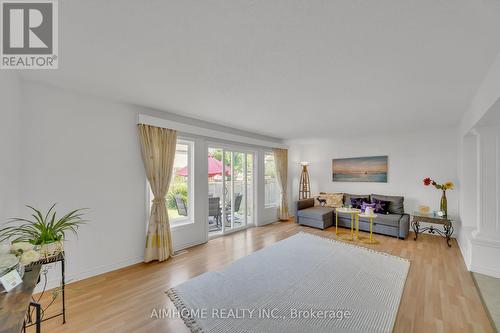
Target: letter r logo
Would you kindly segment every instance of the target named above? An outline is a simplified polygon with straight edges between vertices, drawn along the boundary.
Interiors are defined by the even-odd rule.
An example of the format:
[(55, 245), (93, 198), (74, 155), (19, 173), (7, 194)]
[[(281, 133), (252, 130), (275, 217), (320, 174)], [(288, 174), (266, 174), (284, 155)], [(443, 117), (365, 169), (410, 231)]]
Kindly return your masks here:
[(22, 2), (4, 1), (2, 4), (2, 38), (3, 54), (53, 54), (53, 3), (49, 1), (43, 2), (44, 1), (26, 3)]

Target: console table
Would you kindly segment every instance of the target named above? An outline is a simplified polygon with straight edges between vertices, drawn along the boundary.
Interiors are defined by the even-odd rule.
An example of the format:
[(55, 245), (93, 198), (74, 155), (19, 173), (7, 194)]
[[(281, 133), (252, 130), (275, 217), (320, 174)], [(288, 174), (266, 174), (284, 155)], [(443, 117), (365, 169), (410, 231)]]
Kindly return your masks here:
[[(416, 241), (418, 237), (418, 234), (427, 231), (432, 234), (436, 233), (445, 238), (447, 243), (448, 247), (451, 247), (451, 236), (453, 232), (453, 227), (451, 219), (442, 217), (425, 214), (421, 214), (416, 212), (411, 214), (412, 218), (412, 227), (415, 234), (414, 240)], [(426, 222), (432, 225), (428, 227), (421, 227), (420, 224), (422, 222)], [(432, 224), (442, 225), (443, 226), (443, 230), (433, 225)]]
[[(8, 293), (0, 293), (0, 333), (19, 333), (22, 329), (25, 333), (28, 327), (35, 326), (35, 333), (41, 332), (41, 323), (46, 320), (61, 316), (64, 325), (66, 319), (65, 302), (65, 262), (64, 251), (54, 256), (48, 257), (32, 263), (25, 268), (26, 270), (23, 278), (23, 282)], [(45, 305), (41, 303), (42, 297), (46, 291), (47, 283), (47, 274), (49, 270), (47, 264), (61, 262), (61, 285), (60, 290), (62, 307), (61, 311), (50, 316), (45, 316), (46, 310), (54, 304), (55, 298), (53, 298)], [(32, 295), (35, 288), (39, 282), (42, 282), (43, 290), (38, 294), (36, 298)]]
[(33, 266), (24, 273), (23, 282), (8, 293), (0, 293), (0, 332), (5, 333), (17, 333), (21, 332), (26, 314), (28, 310), (32, 305), (36, 310), (36, 333), (40, 332), (41, 317), (39, 304), (32, 301), (32, 294), (34, 289), (37, 284), (41, 267), (41, 263)]

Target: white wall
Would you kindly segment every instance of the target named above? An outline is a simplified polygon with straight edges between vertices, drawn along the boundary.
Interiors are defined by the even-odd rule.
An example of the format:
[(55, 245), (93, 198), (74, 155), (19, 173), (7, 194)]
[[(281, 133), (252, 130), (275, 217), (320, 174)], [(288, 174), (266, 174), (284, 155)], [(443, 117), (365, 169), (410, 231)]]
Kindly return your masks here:
[(500, 98), (500, 53), (499, 53), (490, 68), (478, 89), (469, 106), (462, 118), (460, 128), (460, 134), (463, 136), (467, 134), (491, 109)]
[(459, 136), (459, 174), (463, 189), (460, 202), (460, 211), (462, 223), (459, 240), (459, 245), (467, 267), (472, 271), (493, 276), (500, 277), (500, 263), (498, 259), (500, 255), (500, 195), (498, 190), (500, 186), (500, 92), (500, 53), (494, 62), (477, 91), (461, 121)]
[(19, 100), (20, 82), (17, 72), (3, 70), (0, 74), (0, 99), (1, 103), (0, 110), (0, 224), (10, 217), (17, 216), (19, 205), (18, 201), (19, 197), (19, 176), (18, 172), (19, 166), (19, 146)]
[(459, 160), (459, 174), (461, 187), (460, 198), (460, 215), (462, 223), (462, 227), (475, 227), (477, 223), (478, 207), (477, 208), (478, 188), (478, 170), (477, 166), (478, 162), (478, 153), (477, 148), (478, 144), (476, 136), (472, 135), (468, 135), (459, 139), (461, 139), (459, 153), (461, 158)]
[[(464, 189), (460, 206), (461, 217), (463, 221), (459, 242), (462, 253), (468, 268), (472, 271), (493, 276), (500, 277), (500, 262), (498, 258), (500, 254), (500, 196), (498, 190), (500, 186), (500, 117), (496, 114), (500, 111), (490, 109), (481, 120), (473, 127), (472, 131), (462, 138), (461, 177)], [(488, 121), (483, 121), (486, 116)], [(481, 125), (486, 122), (487, 126)]]
[[(81, 228), (77, 240), (70, 234), (65, 244), (67, 259), (67, 273), (69, 279), (79, 279), (142, 261), (145, 238), (145, 176), (140, 156), (136, 126), (136, 113), (132, 107), (65, 91), (34, 83), (22, 82), (22, 122), (21, 159), (22, 165), (21, 202), (45, 209), (53, 203), (58, 203), (57, 210), (62, 213), (70, 209), (88, 207), (87, 219), (91, 221)], [(25, 208), (22, 215), (29, 213)]]
[[(372, 137), (364, 137), (353, 129), (353, 134), (345, 138), (322, 139), (307, 141), (289, 141), (289, 172), (292, 203), (298, 198), (298, 186), (301, 168), (299, 162), (303, 160), (310, 162), (309, 169), (312, 194), (316, 194), (321, 191), (330, 192), (340, 192), (358, 194), (372, 194), (403, 195), (405, 199), (405, 211), (411, 213), (420, 205), (425, 204), (438, 211), (441, 192), (431, 187), (425, 187), (422, 183), (423, 178), (428, 176), (440, 182), (453, 181), (458, 186), (455, 190), (447, 192), (449, 214), (454, 218), (458, 217), (459, 184), (457, 184), (457, 137), (455, 129), (446, 129), (438, 131), (425, 131), (394, 134)], [(331, 163), (333, 158), (340, 158), (369, 156), (388, 155), (389, 162), (388, 183), (366, 183), (332, 182)]]
[[(69, 234), (65, 247), (67, 258), (67, 276), (71, 281), (98, 274), (142, 261), (144, 249), (147, 218), (147, 203), (146, 180), (140, 153), (136, 126), (139, 114), (146, 114), (158, 117), (170, 118), (170, 114), (138, 106), (122, 104), (37, 83), (22, 81), (21, 86), (22, 96), (20, 121), (22, 132), (19, 159), (21, 163), (20, 202), (45, 209), (57, 201), (58, 211), (63, 212), (75, 208), (88, 207), (88, 224), (81, 227), (78, 239)], [(190, 135), (195, 142), (194, 166), (196, 175), (194, 224), (177, 228), (172, 231), (173, 246), (175, 250), (207, 241), (207, 202), (206, 153), (208, 138)], [(257, 226), (267, 223), (272, 216), (266, 211), (261, 211), (257, 216)], [(185, 121), (198, 126), (209, 125), (172, 116), (175, 121)], [(259, 140), (267, 140), (271, 138), (239, 132)], [(57, 281), (58, 275), (52, 274), (50, 278), (52, 284)], [(24, 208), (20, 214), (25, 216), (29, 212)], [(258, 148), (259, 154), (263, 154), (263, 148)], [(215, 124), (212, 129), (221, 130)]]

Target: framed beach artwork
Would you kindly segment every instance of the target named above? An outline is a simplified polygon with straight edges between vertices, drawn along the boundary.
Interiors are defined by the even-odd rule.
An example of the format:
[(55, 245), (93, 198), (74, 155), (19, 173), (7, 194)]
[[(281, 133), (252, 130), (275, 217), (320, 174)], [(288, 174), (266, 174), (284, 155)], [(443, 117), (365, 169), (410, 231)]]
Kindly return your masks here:
[(346, 158), (338, 159), (332, 159), (332, 180), (335, 182), (380, 182), (387, 183), (388, 175), (388, 156), (373, 156), (369, 157)]

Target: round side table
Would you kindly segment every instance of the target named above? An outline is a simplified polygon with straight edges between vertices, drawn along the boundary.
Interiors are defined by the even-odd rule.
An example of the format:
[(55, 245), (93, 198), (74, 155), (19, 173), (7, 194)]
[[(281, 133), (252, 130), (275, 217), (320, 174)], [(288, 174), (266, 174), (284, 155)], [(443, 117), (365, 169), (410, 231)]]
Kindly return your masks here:
[(354, 241), (354, 227), (356, 224), (356, 238), (358, 237), (359, 223), (358, 215), (361, 213), (361, 210), (357, 209), (343, 207), (341, 208), (337, 208), (336, 211), (336, 233), (337, 237), (339, 236), (338, 229), (338, 213), (349, 214), (350, 214), (351, 218), (351, 229), (350, 236), (347, 236), (348, 234), (343, 233), (342, 235), (346, 235), (346, 236), (342, 236), (341, 239), (349, 241)]
[(373, 239), (373, 219), (377, 217), (377, 215), (375, 214), (365, 214), (363, 213), (358, 215), (358, 220), (359, 222), (359, 217), (368, 218), (370, 223), (370, 234), (369, 238), (364, 238), (360, 239), (359, 238), (360, 242), (367, 244), (377, 244), (380, 242), (375, 239)]

